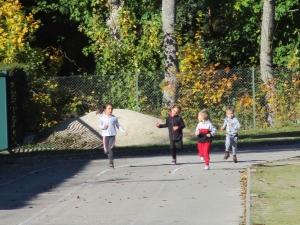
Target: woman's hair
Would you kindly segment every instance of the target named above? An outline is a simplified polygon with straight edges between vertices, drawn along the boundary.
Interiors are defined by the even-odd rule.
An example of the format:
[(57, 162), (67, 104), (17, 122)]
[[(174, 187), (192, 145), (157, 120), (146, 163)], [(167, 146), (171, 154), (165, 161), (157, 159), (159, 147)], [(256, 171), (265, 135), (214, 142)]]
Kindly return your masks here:
[(102, 108), (96, 111), (96, 116), (98, 114), (102, 114), (105, 109), (109, 106), (111, 106), (113, 109), (113, 105), (109, 103), (108, 103), (104, 105), (103, 104)]
[(209, 111), (206, 109), (201, 110), (198, 114), (200, 114), (204, 120), (208, 120), (210, 116)]

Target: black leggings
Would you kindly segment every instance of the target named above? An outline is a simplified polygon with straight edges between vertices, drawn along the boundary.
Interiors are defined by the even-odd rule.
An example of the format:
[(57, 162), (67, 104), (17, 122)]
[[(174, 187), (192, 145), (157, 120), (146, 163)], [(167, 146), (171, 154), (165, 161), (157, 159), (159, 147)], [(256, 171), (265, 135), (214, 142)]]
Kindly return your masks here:
[(170, 140), (170, 147), (173, 160), (174, 159), (176, 159), (176, 149), (181, 150), (182, 150), (183, 147), (183, 143), (181, 138), (180, 140), (174, 140), (176, 141)]
[(110, 165), (111, 164), (113, 164), (113, 149), (115, 142), (115, 136), (103, 136), (103, 140), (104, 150), (109, 154), (108, 156)]

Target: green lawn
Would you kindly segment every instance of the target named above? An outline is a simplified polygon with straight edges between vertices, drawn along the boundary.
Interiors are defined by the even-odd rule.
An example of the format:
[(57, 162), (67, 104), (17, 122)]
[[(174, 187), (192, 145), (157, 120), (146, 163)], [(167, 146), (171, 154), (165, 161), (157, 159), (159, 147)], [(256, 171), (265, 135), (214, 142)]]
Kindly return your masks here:
[(251, 196), (256, 196), (251, 198), (251, 224), (254, 225), (258, 224), (283, 225), (295, 225), (300, 223), (300, 174), (300, 158), (292, 158), (294, 159), (281, 160), (257, 165), (250, 168), (257, 171), (251, 174), (251, 181), (250, 190)]

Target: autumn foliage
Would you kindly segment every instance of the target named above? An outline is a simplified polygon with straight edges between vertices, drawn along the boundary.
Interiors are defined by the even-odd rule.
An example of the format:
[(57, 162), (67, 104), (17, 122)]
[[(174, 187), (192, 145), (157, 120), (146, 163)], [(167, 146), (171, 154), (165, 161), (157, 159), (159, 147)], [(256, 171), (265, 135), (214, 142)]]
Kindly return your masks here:
[(18, 0), (0, 0), (0, 60), (5, 63), (19, 62), (18, 58), (19, 54), (25, 51), (28, 46), (29, 41), (34, 38), (33, 34), (39, 27), (39, 21), (34, 20), (34, 11), (30, 12), (27, 16), (23, 13), (22, 6)]

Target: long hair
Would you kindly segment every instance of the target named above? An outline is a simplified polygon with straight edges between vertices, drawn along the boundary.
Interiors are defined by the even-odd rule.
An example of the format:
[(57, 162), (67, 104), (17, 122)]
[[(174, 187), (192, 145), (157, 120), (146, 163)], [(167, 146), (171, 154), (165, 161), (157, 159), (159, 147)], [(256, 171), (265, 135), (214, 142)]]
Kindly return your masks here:
[(109, 106), (111, 106), (113, 109), (113, 105), (110, 103), (108, 103), (104, 105), (103, 104), (102, 108), (96, 111), (96, 116), (98, 114), (102, 114), (105, 109)]

